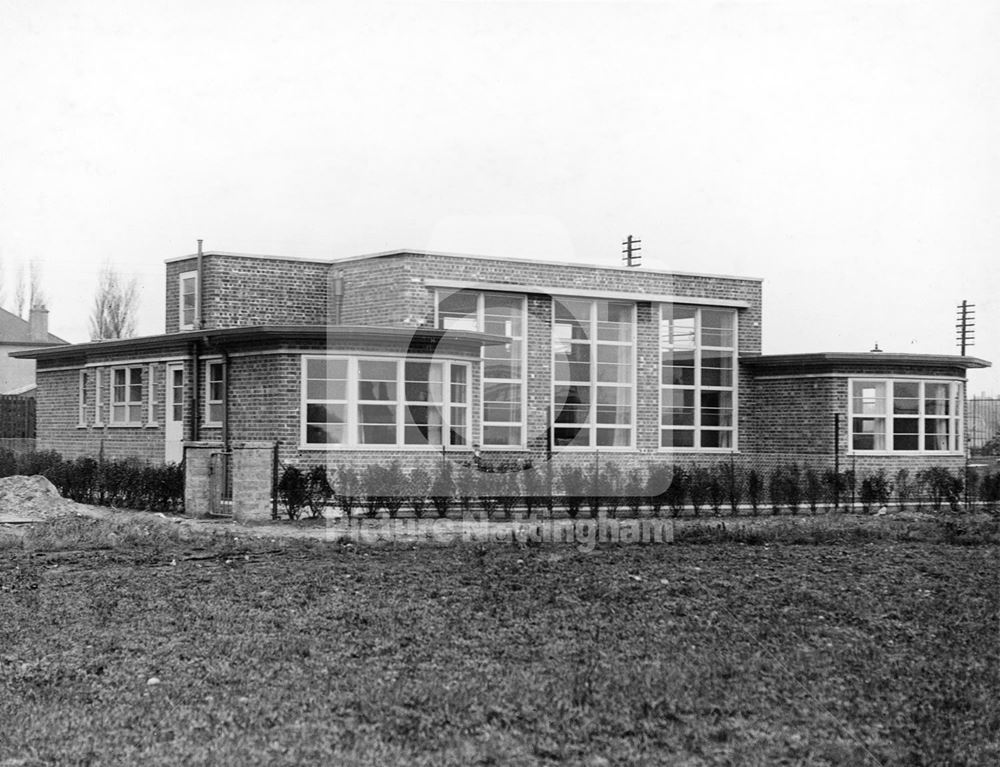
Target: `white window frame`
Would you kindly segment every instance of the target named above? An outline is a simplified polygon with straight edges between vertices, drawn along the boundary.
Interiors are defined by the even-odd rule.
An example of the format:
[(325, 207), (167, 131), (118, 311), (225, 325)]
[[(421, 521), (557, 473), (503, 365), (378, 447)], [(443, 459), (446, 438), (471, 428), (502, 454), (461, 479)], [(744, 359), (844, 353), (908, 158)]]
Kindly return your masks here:
[[(212, 428), (222, 427), (225, 416), (225, 400), (228, 370), (222, 358), (205, 360), (204, 373), (204, 396), (205, 402), (203, 427)], [(221, 388), (221, 397), (213, 399), (212, 390), (213, 384), (218, 384)], [(214, 368), (221, 370), (221, 377), (212, 379), (212, 373)], [(213, 407), (218, 409), (219, 418), (212, 418)]]
[(78, 428), (86, 428), (87, 410), (86, 396), (87, 390), (87, 372), (84, 368), (79, 371), (78, 382)]
[[(658, 451), (670, 453), (685, 452), (712, 453), (738, 453), (739, 439), (738, 425), (739, 419), (739, 370), (738, 363), (739, 341), (739, 312), (735, 309), (711, 305), (677, 304), (663, 303), (655, 305), (655, 319), (657, 331), (658, 404), (656, 434)], [(662, 332), (663, 307), (677, 305), (686, 306), (695, 310), (695, 324), (694, 329), (695, 377), (694, 386), (664, 382), (662, 354), (668, 350), (663, 343)], [(666, 391), (694, 390), (694, 423), (692, 427), (663, 424), (664, 400)], [(703, 345), (702, 330), (703, 311), (728, 312), (733, 316), (732, 347)], [(701, 403), (703, 392), (723, 392), (731, 392), (732, 410), (732, 425), (728, 428), (702, 425), (703, 409)], [(718, 352), (730, 352), (732, 382), (731, 386), (703, 386), (702, 375), (703, 370), (702, 359), (703, 351)], [(693, 436), (693, 446), (663, 446), (663, 431), (668, 428), (678, 431), (691, 431)], [(731, 445), (724, 447), (701, 447), (703, 431), (720, 432), (730, 431)]]
[[(483, 451), (506, 451), (527, 449), (527, 358), (528, 324), (527, 296), (521, 293), (490, 290), (485, 291), (472, 289), (437, 289), (435, 293), (434, 310), (434, 327), (440, 329), (462, 329), (485, 333), (486, 318), (486, 295), (502, 296), (506, 297), (515, 296), (520, 299), (521, 313), (521, 332), (519, 336), (510, 336), (516, 343), (520, 343), (521, 351), (519, 360), (520, 374), (519, 378), (490, 378), (486, 376), (486, 348), (482, 350), (480, 356), (479, 409), (479, 445)], [(485, 421), (487, 385), (492, 383), (503, 384), (518, 383), (520, 390), (520, 399), (519, 403), (520, 421)], [(444, 328), (441, 317), (440, 306), (442, 299), (457, 293), (475, 294), (476, 298), (476, 312), (473, 326)], [(504, 444), (486, 444), (486, 430), (490, 427), (506, 428), (517, 427), (520, 434), (520, 440)]]
[(147, 427), (154, 427), (158, 426), (155, 409), (157, 404), (156, 393), (156, 369), (157, 367), (155, 363), (150, 363), (147, 368)]
[[(198, 271), (189, 271), (178, 274), (178, 325), (180, 330), (193, 330), (198, 320), (198, 313), (199, 293), (200, 287), (198, 283)], [(185, 312), (184, 300), (185, 296), (185, 282), (189, 280), (193, 281), (193, 290), (194, 304), (191, 309), (191, 322), (186, 323), (184, 314)]]
[[(455, 360), (423, 355), (366, 355), (304, 354), (301, 359), (300, 378), (299, 449), (313, 451), (365, 450), (380, 451), (468, 451), (472, 449), (472, 425), (471, 416), (473, 384), (472, 369), (475, 360)], [(405, 444), (406, 417), (405, 376), (406, 362), (426, 362), (442, 364), (441, 432), (443, 441), (450, 442), (453, 413), (453, 408), (465, 410), (465, 444)], [(392, 404), (396, 409), (395, 425), (396, 439), (393, 444), (375, 444), (361, 442), (358, 437), (361, 404), (371, 400), (361, 400), (358, 395), (360, 375), (360, 365), (364, 362), (394, 362), (396, 394), (394, 399), (384, 401), (387, 405)], [(307, 368), (309, 360), (346, 360), (346, 400), (310, 399), (308, 395), (308, 375)], [(307, 410), (309, 404), (344, 404), (344, 439), (342, 443), (307, 443)], [(452, 402), (452, 369), (459, 366), (465, 370), (465, 402)]]
[(95, 368), (94, 373), (94, 427), (104, 427), (102, 408), (102, 368)]
[[(551, 383), (549, 398), (550, 410), (548, 427), (552, 449), (560, 451), (587, 451), (626, 452), (636, 450), (638, 412), (636, 388), (638, 384), (638, 302), (614, 298), (583, 298), (571, 295), (551, 297), (550, 317), (551, 355), (550, 361)], [(590, 378), (588, 385), (590, 390), (589, 415), (585, 425), (589, 432), (588, 445), (558, 445), (556, 441), (557, 415), (556, 385), (573, 385), (573, 382), (556, 382), (556, 343), (555, 334), (557, 301), (564, 302), (584, 303), (590, 305), (588, 336), (590, 351)], [(629, 432), (629, 441), (627, 445), (597, 445), (598, 430), (601, 426), (597, 419), (597, 386), (621, 389), (629, 392), (630, 422), (627, 427)], [(631, 382), (627, 385), (598, 381), (598, 345), (622, 347), (631, 346), (630, 364), (631, 368)], [(630, 305), (631, 309), (631, 340), (627, 342), (613, 341), (599, 338), (597, 305), (602, 303)], [(615, 423), (612, 428), (627, 428)]]
[[(128, 366), (118, 366), (111, 368), (110, 383), (110, 426), (142, 426), (143, 390), (143, 366), (134, 365)], [(117, 398), (117, 386), (116, 381), (119, 372), (124, 372), (124, 391), (125, 397), (122, 401)], [(137, 386), (140, 393), (139, 400), (131, 399), (132, 390)], [(137, 410), (139, 418), (129, 417)], [(138, 375), (138, 383), (133, 379)], [(119, 413), (123, 413), (123, 417), (119, 417)]]
[[(848, 453), (856, 455), (928, 456), (955, 456), (964, 454), (964, 380), (951, 377), (917, 376), (855, 376), (848, 379), (847, 437)], [(866, 384), (883, 385), (885, 394), (883, 411), (877, 412), (864, 412), (864, 405), (862, 400), (861, 410), (856, 410), (855, 384)], [(879, 420), (883, 422), (882, 436), (885, 448), (855, 448), (855, 436), (864, 436), (864, 432), (855, 432), (855, 420)], [(926, 413), (926, 384), (946, 384), (948, 388), (948, 401), (953, 411), (944, 416)], [(918, 413), (894, 414), (895, 384), (918, 384)], [(897, 449), (893, 445), (896, 432), (893, 422), (897, 420), (918, 420), (917, 450)], [(949, 425), (949, 447), (944, 450), (926, 449), (927, 421), (946, 420)]]

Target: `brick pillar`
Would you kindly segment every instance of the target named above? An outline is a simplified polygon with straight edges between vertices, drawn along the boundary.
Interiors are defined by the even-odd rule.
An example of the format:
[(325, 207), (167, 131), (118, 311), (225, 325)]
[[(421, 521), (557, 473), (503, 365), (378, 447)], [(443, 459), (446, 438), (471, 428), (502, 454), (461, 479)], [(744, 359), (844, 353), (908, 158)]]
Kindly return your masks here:
[(204, 518), (209, 516), (212, 507), (211, 490), (211, 455), (222, 449), (222, 442), (184, 442), (185, 477), (184, 501), (186, 515), (195, 518)]
[(273, 461), (275, 446), (274, 442), (241, 442), (232, 444), (232, 455), (231, 460), (233, 517), (237, 522), (244, 523), (270, 519), (272, 511), (272, 489)]

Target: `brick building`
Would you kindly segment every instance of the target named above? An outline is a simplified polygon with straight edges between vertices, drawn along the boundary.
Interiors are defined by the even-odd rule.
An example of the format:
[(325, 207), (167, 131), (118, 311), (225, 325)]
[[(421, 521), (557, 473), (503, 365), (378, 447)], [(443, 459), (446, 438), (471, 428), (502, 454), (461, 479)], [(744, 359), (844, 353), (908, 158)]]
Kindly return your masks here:
[(171, 259), (166, 266), (166, 326), (162, 335), (34, 350), (18, 354), (37, 361), (39, 448), (76, 455), (134, 456), (151, 461), (180, 460), (184, 441), (277, 441), (283, 462), (353, 464), (400, 459), (408, 466), (471, 455), (592, 462), (597, 458), (633, 466), (664, 460), (704, 463), (724, 460), (832, 460), (835, 453), (866, 465), (896, 467), (957, 466), (963, 462), (962, 409), (966, 370), (990, 364), (972, 357), (880, 353), (761, 355), (761, 284), (758, 279), (402, 251), (331, 261), (318, 261), (214, 252)]

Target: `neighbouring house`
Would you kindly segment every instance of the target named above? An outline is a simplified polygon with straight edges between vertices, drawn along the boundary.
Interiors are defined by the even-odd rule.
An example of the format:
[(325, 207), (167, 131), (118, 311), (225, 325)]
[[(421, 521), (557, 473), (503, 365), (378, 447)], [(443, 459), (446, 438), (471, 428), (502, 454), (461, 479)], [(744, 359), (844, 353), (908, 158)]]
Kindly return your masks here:
[(665, 460), (705, 464), (720, 461), (767, 462), (852, 460), (858, 466), (887, 468), (960, 467), (964, 460), (963, 407), (966, 370), (990, 365), (974, 357), (873, 352), (762, 355), (760, 279), (405, 251), (328, 261), (211, 252), (172, 259), (166, 265), (165, 333), (155, 336), (41, 348), (16, 354), (20, 360), (37, 362), (38, 447), (66, 455), (134, 456), (151, 461), (179, 461), (186, 441), (276, 441), (285, 463), (355, 465), (399, 459), (407, 466), (436, 465), (449, 456), (546, 460), (639, 467)]
[(0, 395), (34, 396), (36, 362), (33, 359), (13, 356), (17, 352), (59, 345), (65, 345), (66, 341), (48, 332), (48, 311), (43, 306), (30, 309), (28, 321), (4, 309), (0, 309)]

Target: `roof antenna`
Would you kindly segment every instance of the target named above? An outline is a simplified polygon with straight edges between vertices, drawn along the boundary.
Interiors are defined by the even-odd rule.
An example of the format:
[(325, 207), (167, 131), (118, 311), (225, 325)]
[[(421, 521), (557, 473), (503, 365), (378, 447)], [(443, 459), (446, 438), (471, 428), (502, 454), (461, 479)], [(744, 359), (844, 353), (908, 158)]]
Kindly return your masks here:
[(881, 353), (884, 351), (878, 347), (878, 343), (876, 341), (874, 348), (870, 350), (870, 352), (875, 353)]

